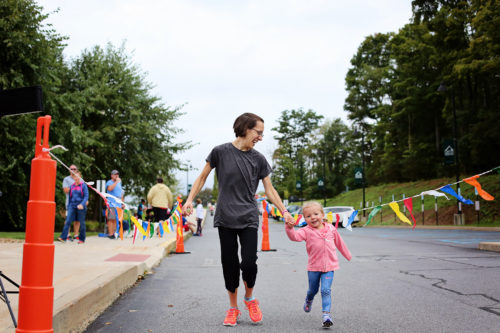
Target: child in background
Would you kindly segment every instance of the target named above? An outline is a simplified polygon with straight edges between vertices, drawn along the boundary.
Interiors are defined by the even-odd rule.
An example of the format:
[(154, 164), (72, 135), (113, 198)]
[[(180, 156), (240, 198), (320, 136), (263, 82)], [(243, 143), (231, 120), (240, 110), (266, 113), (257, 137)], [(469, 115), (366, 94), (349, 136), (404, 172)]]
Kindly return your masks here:
[(202, 203), (202, 201), (199, 197), (196, 201), (197, 203), (196, 210), (196, 214), (197, 226), (196, 233), (193, 235), (202, 236), (202, 221), (204, 217), (204, 211)]
[(308, 272), (309, 287), (303, 308), (306, 313), (311, 311), (313, 299), (317, 293), (321, 282), (322, 309), (323, 313), (322, 320), (324, 329), (334, 325), (330, 314), (331, 304), (331, 286), (333, 281), (334, 271), (339, 268), (338, 259), (336, 249), (338, 249), (347, 260), (351, 260), (351, 254), (340, 235), (332, 224), (324, 223), (324, 212), (321, 204), (315, 202), (311, 202), (304, 205), (303, 210), (303, 215), (308, 225), (303, 228), (296, 231), (292, 222), (286, 224), (286, 233), (290, 240), (299, 242), (306, 241), (306, 248), (308, 255), (308, 264), (307, 268)]

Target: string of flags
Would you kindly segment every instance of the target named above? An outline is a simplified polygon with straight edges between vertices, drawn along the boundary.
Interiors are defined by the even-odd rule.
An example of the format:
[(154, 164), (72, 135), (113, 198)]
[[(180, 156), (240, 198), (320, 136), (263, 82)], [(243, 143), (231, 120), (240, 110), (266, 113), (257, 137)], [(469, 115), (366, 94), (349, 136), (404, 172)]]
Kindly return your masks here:
[[(500, 165), (490, 170), (432, 190), (427, 190), (411, 197), (353, 211), (347, 220), (343, 219), (342, 224), (344, 228), (352, 231), (352, 224), (359, 211), (371, 210), (367, 220), (364, 226), (368, 225), (383, 206), (389, 206), (401, 221), (410, 225), (415, 229), (416, 225), (416, 220), (413, 214), (413, 198), (426, 196), (443, 197), (450, 200), (446, 194), (451, 195), (461, 202), (468, 205), (474, 204), (472, 200), (464, 198), (460, 193), (456, 193), (451, 186), (460, 183), (464, 182), (474, 187), (478, 195), (485, 200), (492, 202), (495, 198), (484, 190), (478, 180), (483, 175), (496, 171), (500, 174)], [(182, 232), (182, 199), (178, 197), (171, 215), (167, 220), (153, 223), (136, 218), (131, 214), (127, 205), (119, 199), (107, 193), (103, 193), (94, 188), (87, 182), (81, 179), (103, 199), (107, 208), (114, 208), (116, 214), (120, 222), (117, 226), (116, 232), (122, 240), (123, 238), (123, 217), (126, 213), (134, 225), (133, 243), (134, 244), (139, 232), (143, 236), (143, 240), (147, 237), (151, 238), (154, 234), (158, 234), (160, 238), (166, 233), (170, 233), (174, 231), (174, 224), (178, 225), (177, 232)], [(283, 218), (279, 209), (267, 201), (265, 196), (256, 198), (257, 201), (263, 201), (263, 208), (270, 215), (276, 218)], [(402, 201), (408, 210), (412, 219), (413, 223), (401, 212), (398, 203)], [(53, 157), (70, 172), (74, 172), (50, 151), (56, 147), (66, 149), (61, 146), (55, 146), (47, 152)], [(296, 224), (298, 224), (306, 222), (301, 214), (293, 214)], [(328, 222), (333, 223), (334, 217), (332, 211), (326, 215)], [(340, 218), (339, 214), (335, 214), (337, 229)]]
[[(447, 194), (452, 196), (461, 202), (468, 205), (474, 204), (472, 200), (464, 198), (460, 193), (456, 193), (451, 186), (460, 183), (464, 182), (474, 187), (481, 198), (488, 201), (493, 201), (495, 198), (484, 190), (478, 180), (483, 175), (496, 171), (500, 174), (500, 166), (485, 172), (466, 178), (454, 183), (448, 184), (432, 190), (423, 191), (419, 194), (407, 198), (357, 210), (354, 210), (347, 220), (345, 218), (342, 223), (343, 227), (352, 231), (352, 223), (359, 212), (365, 210), (371, 210), (371, 211), (364, 226), (368, 225), (373, 219), (377, 213), (381, 211), (383, 206), (389, 206), (401, 221), (410, 225), (414, 230), (416, 226), (416, 220), (413, 213), (413, 198), (426, 196), (443, 197), (450, 200)], [(275, 206), (267, 202), (265, 197), (260, 197), (255, 200), (265, 202), (264, 206), (268, 213), (274, 217), (278, 217), (282, 218), (282, 214)], [(403, 202), (404, 205), (409, 212), (412, 221), (402, 213), (399, 207), (399, 202)], [(306, 222), (301, 214), (292, 214), (295, 220), (297, 225)], [(328, 222), (333, 223), (334, 217), (333, 212), (326, 214)], [(338, 227), (340, 216), (336, 213), (336, 227)]]
[(416, 221), (413, 212), (413, 198), (428, 195), (436, 197), (444, 197), (448, 200), (450, 200), (446, 194), (451, 195), (461, 202), (468, 205), (474, 204), (472, 200), (464, 198), (460, 193), (456, 193), (451, 186), (463, 182), (467, 183), (475, 188), (479, 196), (488, 201), (493, 201), (494, 197), (482, 189), (482, 188), (478, 180), (481, 176), (492, 172), (496, 170), (500, 174), (500, 167), (497, 167), (482, 173), (472, 176), (451, 184), (448, 184), (433, 190), (424, 191), (419, 194), (404, 199), (383, 204), (373, 207), (369, 207), (360, 210), (368, 210), (373, 209), (369, 215), (365, 226), (369, 224), (375, 215), (381, 210), (383, 206), (388, 205), (402, 222), (412, 225), (411, 221), (400, 211), (398, 203), (402, 201), (408, 210), (413, 221), (413, 230), (416, 226)]

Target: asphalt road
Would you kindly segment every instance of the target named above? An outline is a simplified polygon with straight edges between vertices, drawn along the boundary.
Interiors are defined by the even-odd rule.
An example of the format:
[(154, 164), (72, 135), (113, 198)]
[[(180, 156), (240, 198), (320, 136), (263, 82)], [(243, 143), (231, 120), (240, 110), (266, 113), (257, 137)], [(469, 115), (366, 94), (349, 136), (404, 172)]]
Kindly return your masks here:
[[(333, 332), (500, 332), (500, 253), (480, 251), (476, 248), (479, 241), (500, 241), (500, 232), (453, 231), (416, 229), (354, 228), (353, 232), (339, 230), (354, 257), (349, 263), (341, 256), (341, 269), (335, 272), (333, 287)], [(240, 286), (240, 308), (243, 313), (238, 326), (233, 328), (222, 326), (228, 303), (220, 266), (218, 237), (209, 215), (203, 237), (193, 237), (185, 243), (185, 250), (192, 253), (173, 255), (164, 259), (157, 270), (123, 295), (88, 328), (86, 332), (288, 332), (321, 332), (321, 303), (319, 293), (309, 314), (302, 310), (307, 284), (305, 244), (288, 241), (281, 224), (270, 224), (270, 244), (277, 252), (258, 252), (260, 266), (254, 295), (259, 299), (264, 316), (263, 323), (256, 325), (252, 324), (242, 301), (243, 285)]]

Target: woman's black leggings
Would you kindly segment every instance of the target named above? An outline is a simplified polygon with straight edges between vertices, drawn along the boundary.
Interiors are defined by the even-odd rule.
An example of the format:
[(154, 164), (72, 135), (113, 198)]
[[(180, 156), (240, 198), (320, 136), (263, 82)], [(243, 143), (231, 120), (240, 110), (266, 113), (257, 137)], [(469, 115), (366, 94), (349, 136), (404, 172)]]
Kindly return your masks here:
[[(255, 284), (257, 272), (257, 245), (258, 231), (256, 228), (232, 229), (222, 227), (218, 227), (221, 250), (221, 259), (226, 289), (231, 292), (234, 293), (239, 286), (240, 268), (242, 272), (242, 277), (249, 288), (253, 288)], [(240, 264), (238, 253), (238, 237), (241, 245), (241, 262)]]

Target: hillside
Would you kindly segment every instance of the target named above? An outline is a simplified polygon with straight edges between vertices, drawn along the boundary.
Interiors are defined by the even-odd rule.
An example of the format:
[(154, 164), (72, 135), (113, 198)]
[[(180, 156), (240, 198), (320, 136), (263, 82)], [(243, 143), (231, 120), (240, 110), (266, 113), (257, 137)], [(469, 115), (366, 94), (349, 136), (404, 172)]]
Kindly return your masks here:
[[(495, 201), (487, 201), (479, 197), (480, 208), (479, 223), (478, 222), (478, 215), (473, 206), (462, 204), (462, 209), (466, 219), (466, 225), (477, 226), (500, 226), (500, 174), (490, 174), (480, 177), (478, 180), (484, 190), (495, 197)], [(455, 182), (454, 178), (442, 178), (438, 179), (427, 180), (405, 183), (394, 183), (368, 187), (365, 190), (367, 206), (378, 205), (381, 197), (382, 204), (391, 202), (394, 194), (394, 200), (399, 200), (403, 198), (403, 194), (407, 197), (419, 194), (423, 191), (434, 189)], [(437, 198), (438, 208), (438, 219), (436, 223), (435, 200), (432, 196), (424, 196), (424, 225), (453, 225), (453, 215), (456, 211), (456, 199), (449, 195), (450, 201), (443, 197)], [(359, 210), (363, 198), (362, 189), (358, 189), (342, 193), (336, 197), (327, 199), (326, 206), (352, 206)], [(406, 224), (398, 220), (390, 207), (384, 206), (381, 212), (376, 215), (371, 224)], [(421, 198), (413, 198), (413, 213), (418, 225), (422, 225), (422, 219)], [(476, 200), (473, 187), (463, 182), (460, 185), (462, 195), (467, 199)], [(400, 208), (402, 212), (404, 206), (401, 201)], [(366, 210), (366, 218), (371, 210)], [(319, 197), (317, 201), (324, 202)], [(409, 212), (405, 214), (410, 218)], [(453, 189), (457, 189), (454, 184)]]

